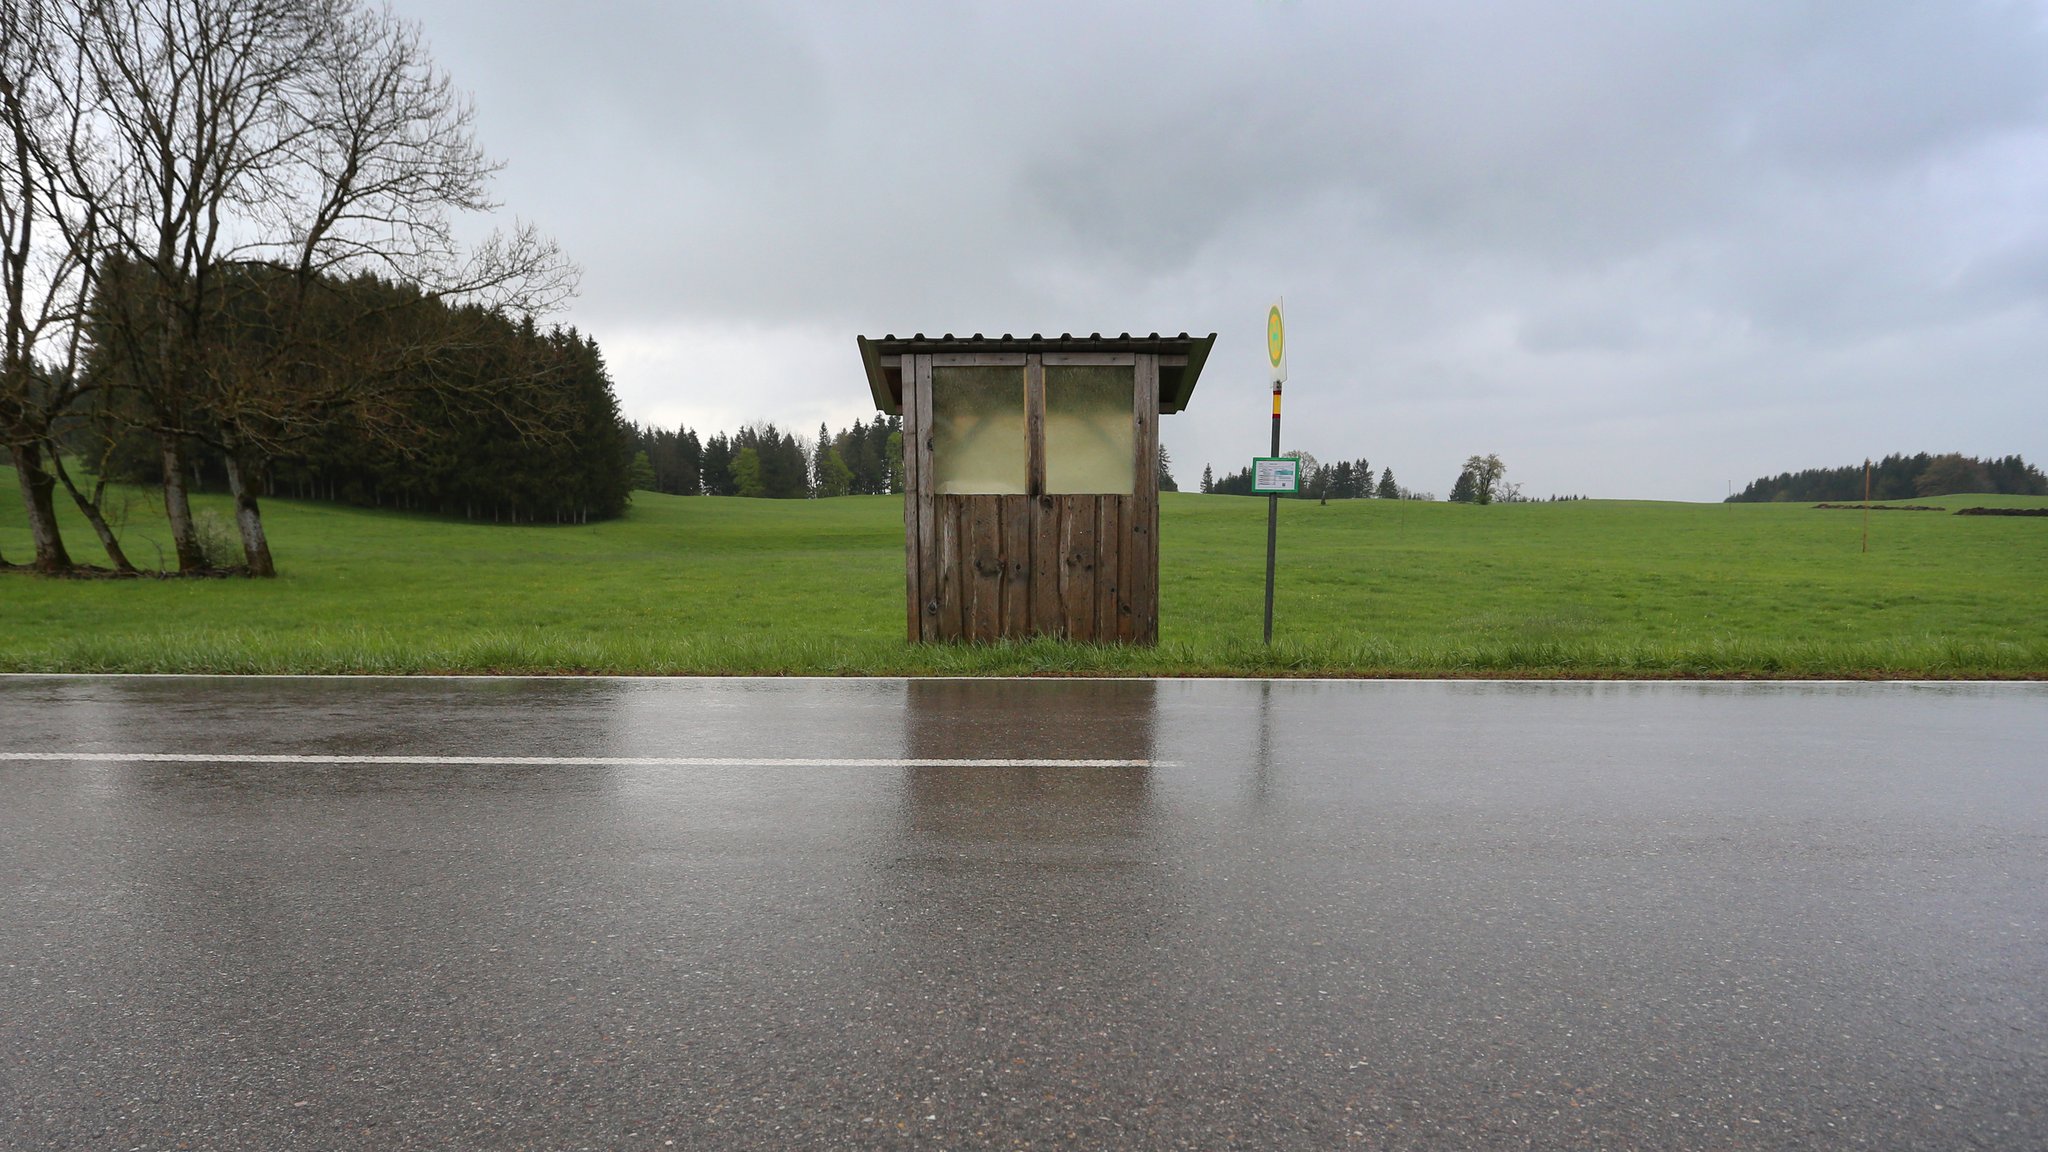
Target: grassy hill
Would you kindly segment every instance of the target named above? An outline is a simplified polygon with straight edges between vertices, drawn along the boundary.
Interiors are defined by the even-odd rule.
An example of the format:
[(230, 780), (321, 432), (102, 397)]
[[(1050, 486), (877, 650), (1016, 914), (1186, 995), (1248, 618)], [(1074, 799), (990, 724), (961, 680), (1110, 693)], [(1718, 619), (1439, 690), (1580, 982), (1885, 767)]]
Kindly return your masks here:
[[(2048, 677), (2048, 518), (1964, 517), (1928, 512), (1871, 513), (1871, 552), (1860, 552), (1861, 514), (1799, 505), (1595, 501), (1482, 507), (1415, 502), (1283, 502), (1275, 647), (1259, 644), (1265, 508), (1263, 499), (1167, 495), (1162, 506), (1162, 644), (1153, 651), (1056, 644), (912, 647), (903, 643), (901, 500), (877, 497), (795, 502), (670, 497), (641, 492), (625, 520), (585, 527), (501, 527), (287, 500), (265, 503), (282, 575), (278, 580), (51, 580), (0, 573), (0, 671), (822, 673), (1007, 673), (1379, 675)], [(153, 492), (133, 492), (125, 537), (136, 562), (153, 563), (169, 547)], [(10, 471), (0, 481), (0, 555), (20, 563), (29, 545)], [(2048, 505), (2042, 498), (1949, 496), (1923, 502), (1944, 505)], [(77, 557), (100, 560), (90, 531), (73, 517), (66, 536)]]

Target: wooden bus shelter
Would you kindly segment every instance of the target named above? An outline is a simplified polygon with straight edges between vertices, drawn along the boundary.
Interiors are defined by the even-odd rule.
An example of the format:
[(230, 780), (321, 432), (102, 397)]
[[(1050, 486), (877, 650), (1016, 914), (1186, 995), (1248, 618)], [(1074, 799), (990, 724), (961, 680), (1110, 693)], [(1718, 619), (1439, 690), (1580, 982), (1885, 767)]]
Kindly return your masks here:
[(1156, 644), (1158, 616), (1158, 416), (1183, 411), (1216, 336), (1164, 335), (1145, 336), (859, 337), (859, 345), (875, 404), (884, 413), (902, 415), (904, 435), (907, 635), (912, 642), (1055, 636), (1086, 641)]

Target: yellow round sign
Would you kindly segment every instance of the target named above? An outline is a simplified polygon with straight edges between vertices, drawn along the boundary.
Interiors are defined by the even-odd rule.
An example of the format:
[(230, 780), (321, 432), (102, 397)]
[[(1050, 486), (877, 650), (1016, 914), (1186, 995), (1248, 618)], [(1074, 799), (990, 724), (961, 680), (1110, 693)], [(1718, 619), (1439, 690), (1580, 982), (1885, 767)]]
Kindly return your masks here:
[(1271, 365), (1277, 368), (1284, 360), (1284, 328), (1281, 310), (1277, 304), (1269, 309), (1267, 338), (1269, 349), (1269, 358)]

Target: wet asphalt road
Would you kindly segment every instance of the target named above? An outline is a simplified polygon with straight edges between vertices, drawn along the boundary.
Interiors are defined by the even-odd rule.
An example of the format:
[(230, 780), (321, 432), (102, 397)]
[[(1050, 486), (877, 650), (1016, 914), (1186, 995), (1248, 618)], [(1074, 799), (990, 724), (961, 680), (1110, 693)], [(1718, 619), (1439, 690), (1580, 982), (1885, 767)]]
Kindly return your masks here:
[[(2042, 686), (766, 681), (403, 681), (0, 678), (0, 1148), (1577, 1148), (2042, 1148), (2048, 1140), (2048, 693)], [(917, 764), (986, 759), (1147, 761), (1122, 766)]]

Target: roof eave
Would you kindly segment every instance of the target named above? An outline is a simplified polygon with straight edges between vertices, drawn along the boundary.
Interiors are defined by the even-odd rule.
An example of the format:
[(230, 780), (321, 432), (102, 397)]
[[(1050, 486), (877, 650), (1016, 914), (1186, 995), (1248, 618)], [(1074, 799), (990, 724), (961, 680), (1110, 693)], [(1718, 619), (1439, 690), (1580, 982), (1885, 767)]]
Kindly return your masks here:
[(1217, 337), (1215, 332), (1206, 337), (1194, 340), (1190, 345), (1185, 366), (1180, 369), (1175, 388), (1170, 396), (1162, 390), (1160, 401), (1160, 413), (1165, 414), (1179, 413), (1185, 409)]
[(880, 362), (880, 356), (874, 342), (863, 336), (857, 336), (860, 352), (871, 390), (871, 395), (877, 409), (885, 414), (901, 415), (901, 397), (890, 388), (888, 377)]

